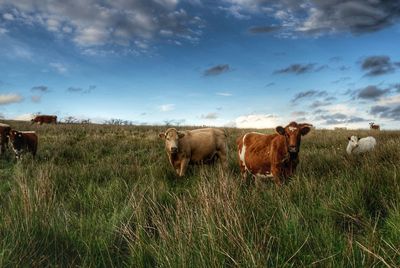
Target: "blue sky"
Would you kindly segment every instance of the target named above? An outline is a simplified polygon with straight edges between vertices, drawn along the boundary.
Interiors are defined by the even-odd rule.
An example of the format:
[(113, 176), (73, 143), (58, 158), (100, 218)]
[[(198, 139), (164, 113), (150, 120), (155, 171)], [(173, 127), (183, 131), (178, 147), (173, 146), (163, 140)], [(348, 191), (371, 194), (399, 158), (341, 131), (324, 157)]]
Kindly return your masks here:
[(294, 120), (311, 123), (322, 128), (345, 127), (353, 128), (366, 127), (371, 120), (388, 129), (400, 128), (400, 7), (400, 1), (360, 0), (307, 1), (289, 0), (282, 1), (272, 0), (119, 0), (115, 1), (83, 0), (62, 1), (0, 0), (0, 117), (24, 120), (36, 113), (56, 114), (61, 118), (72, 116), (97, 122), (115, 118), (132, 121), (139, 124), (162, 124), (167, 121), (183, 124), (247, 127), (273, 127)]

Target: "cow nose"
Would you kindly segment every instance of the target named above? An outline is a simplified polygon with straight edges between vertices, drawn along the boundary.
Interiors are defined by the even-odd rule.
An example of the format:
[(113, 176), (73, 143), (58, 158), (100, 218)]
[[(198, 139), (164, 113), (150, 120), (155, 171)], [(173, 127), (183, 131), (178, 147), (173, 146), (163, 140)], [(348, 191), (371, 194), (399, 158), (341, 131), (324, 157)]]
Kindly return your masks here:
[(176, 147), (171, 147), (171, 151), (172, 153), (176, 153), (178, 150), (178, 148)]
[(289, 152), (296, 152), (297, 151), (297, 147), (295, 146), (289, 146)]

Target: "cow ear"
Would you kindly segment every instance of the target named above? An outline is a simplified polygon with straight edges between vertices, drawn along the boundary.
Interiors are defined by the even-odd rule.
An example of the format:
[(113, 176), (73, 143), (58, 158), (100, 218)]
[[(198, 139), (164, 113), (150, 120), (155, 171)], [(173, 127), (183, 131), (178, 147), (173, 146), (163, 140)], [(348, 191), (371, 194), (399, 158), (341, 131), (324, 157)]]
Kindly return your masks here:
[(186, 134), (182, 132), (178, 132), (178, 136), (179, 138), (183, 138), (185, 135)]
[(309, 126), (305, 126), (303, 127), (302, 127), (300, 131), (302, 136), (307, 135), (311, 129)]
[(275, 129), (277, 133), (281, 135), (285, 135), (285, 129), (281, 126), (277, 126), (279, 127), (275, 127), (277, 128)]
[(159, 133), (159, 135), (158, 136), (163, 139), (165, 138), (165, 133), (161, 133), (163, 132)]

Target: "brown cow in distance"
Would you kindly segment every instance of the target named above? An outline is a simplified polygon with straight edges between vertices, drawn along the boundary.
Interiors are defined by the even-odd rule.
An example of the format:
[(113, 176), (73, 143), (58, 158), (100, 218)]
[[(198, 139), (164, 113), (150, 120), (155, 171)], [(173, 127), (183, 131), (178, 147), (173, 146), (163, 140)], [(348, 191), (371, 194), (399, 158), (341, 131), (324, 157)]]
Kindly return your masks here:
[(376, 130), (380, 130), (380, 125), (376, 125), (374, 122), (370, 122), (369, 125), (370, 125), (370, 129)]
[(44, 123), (49, 124), (53, 124), (51, 123), (57, 124), (57, 116), (51, 115), (38, 115), (30, 121), (33, 123), (37, 123), (41, 125)]
[(6, 148), (8, 145), (8, 137), (10, 130), (11, 132), (11, 128), (10, 126), (6, 124), (0, 123), (0, 155), (4, 153)]
[(9, 136), (10, 142), (15, 153), (16, 159), (17, 159), (21, 158), (21, 154), (25, 152), (29, 152), (35, 157), (37, 150), (38, 142), (38, 138), (35, 132), (33, 131), (23, 131), (11, 130)]
[(227, 151), (226, 136), (224, 131), (219, 129), (208, 128), (184, 131), (178, 131), (174, 128), (169, 128), (164, 133), (160, 133), (159, 137), (165, 140), (165, 146), (169, 161), (172, 166), (180, 177), (184, 176), (189, 163), (207, 164), (212, 162), (217, 156), (225, 169), (227, 165), (227, 161), (226, 157)]
[(269, 135), (253, 132), (242, 135), (237, 141), (240, 169), (244, 180), (247, 176), (247, 171), (254, 176), (252, 177), (260, 177), (273, 178), (275, 182), (279, 185), (287, 178), (291, 177), (294, 172), (299, 161), (298, 154), (300, 149), (301, 137), (309, 133), (312, 126), (311, 124), (299, 124), (295, 122), (292, 122), (285, 127), (279, 126), (275, 129), (277, 133)]

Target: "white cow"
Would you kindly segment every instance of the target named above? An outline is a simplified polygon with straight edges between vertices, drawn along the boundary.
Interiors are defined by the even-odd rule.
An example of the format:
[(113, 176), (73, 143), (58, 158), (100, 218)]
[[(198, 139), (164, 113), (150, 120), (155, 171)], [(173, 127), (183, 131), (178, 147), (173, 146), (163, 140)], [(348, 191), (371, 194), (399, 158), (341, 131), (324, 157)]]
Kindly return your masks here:
[(366, 152), (371, 151), (373, 150), (376, 144), (376, 141), (374, 137), (370, 136), (363, 138), (360, 139), (356, 136), (352, 136), (348, 138), (349, 142), (346, 150), (349, 155), (352, 154), (358, 154)]

